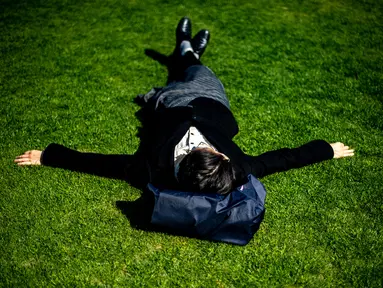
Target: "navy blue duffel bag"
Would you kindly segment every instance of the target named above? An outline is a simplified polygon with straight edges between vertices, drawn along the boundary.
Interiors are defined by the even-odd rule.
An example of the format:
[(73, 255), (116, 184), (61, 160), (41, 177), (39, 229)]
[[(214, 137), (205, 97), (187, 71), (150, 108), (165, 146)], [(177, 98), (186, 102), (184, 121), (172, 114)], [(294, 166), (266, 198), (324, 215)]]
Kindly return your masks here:
[(265, 210), (264, 205), (265, 201), (266, 191), (262, 183), (252, 175), (248, 175), (248, 182), (235, 189), (227, 195), (196, 193), (162, 189), (159, 189), (148, 183), (148, 188), (154, 195), (154, 207), (151, 219), (151, 223), (172, 233), (205, 239), (241, 245), (246, 245), (252, 238), (255, 233), (258, 229), (263, 218)]

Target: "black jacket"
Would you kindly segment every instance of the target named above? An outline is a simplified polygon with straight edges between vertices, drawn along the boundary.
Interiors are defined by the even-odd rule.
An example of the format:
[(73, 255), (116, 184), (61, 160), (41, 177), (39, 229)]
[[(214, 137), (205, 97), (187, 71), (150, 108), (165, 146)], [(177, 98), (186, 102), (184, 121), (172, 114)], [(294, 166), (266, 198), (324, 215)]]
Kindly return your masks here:
[(109, 177), (125, 179), (131, 183), (143, 188), (149, 181), (160, 187), (171, 188), (177, 188), (177, 183), (174, 177), (174, 148), (191, 126), (197, 127), (210, 143), (216, 147), (218, 151), (228, 156), (233, 164), (239, 182), (246, 179), (247, 174), (252, 174), (258, 178), (277, 172), (284, 171), (293, 168), (297, 168), (332, 158), (333, 154), (332, 148), (325, 140), (315, 140), (294, 149), (285, 148), (267, 152), (257, 156), (246, 155), (232, 140), (238, 132), (238, 126), (235, 119), (230, 110), (219, 102), (206, 98), (198, 98), (191, 102), (189, 106), (164, 109), (160, 107), (155, 111), (150, 111), (146, 117), (144, 138), (139, 149), (135, 155), (106, 155), (91, 153), (81, 153), (57, 144), (50, 144), (44, 151), (42, 155), (42, 165), (57, 167)]

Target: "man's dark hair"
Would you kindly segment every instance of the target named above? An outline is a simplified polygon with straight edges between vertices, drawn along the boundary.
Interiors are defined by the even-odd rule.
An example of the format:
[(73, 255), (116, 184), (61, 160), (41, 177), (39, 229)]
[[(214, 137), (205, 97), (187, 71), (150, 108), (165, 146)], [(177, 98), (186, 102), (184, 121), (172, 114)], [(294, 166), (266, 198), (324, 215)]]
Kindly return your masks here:
[(216, 153), (207, 149), (196, 149), (187, 154), (180, 163), (179, 170), (177, 176), (178, 181), (183, 189), (186, 191), (191, 191), (209, 193), (227, 194), (227, 193), (231, 192), (235, 176), (233, 166), (229, 159), (225, 159), (224, 155)]

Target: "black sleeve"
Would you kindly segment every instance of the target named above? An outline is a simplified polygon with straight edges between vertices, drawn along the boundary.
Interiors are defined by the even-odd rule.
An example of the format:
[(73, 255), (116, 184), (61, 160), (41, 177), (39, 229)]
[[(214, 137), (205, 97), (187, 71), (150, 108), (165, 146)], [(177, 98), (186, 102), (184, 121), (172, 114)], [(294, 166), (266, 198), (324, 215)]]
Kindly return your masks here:
[(289, 149), (290, 148), (285, 148), (267, 152), (257, 156), (253, 156), (247, 155), (245, 156), (247, 164), (250, 166), (251, 173), (257, 177), (260, 178), (273, 173), (284, 171), (294, 168), (298, 168), (333, 158), (333, 149), (325, 140), (314, 140), (297, 148)]
[(135, 162), (135, 155), (120, 155), (88, 153), (83, 153), (70, 149), (58, 144), (52, 143), (42, 152), (41, 161), (42, 165), (66, 169), (110, 178), (122, 179), (127, 180), (127, 172)]

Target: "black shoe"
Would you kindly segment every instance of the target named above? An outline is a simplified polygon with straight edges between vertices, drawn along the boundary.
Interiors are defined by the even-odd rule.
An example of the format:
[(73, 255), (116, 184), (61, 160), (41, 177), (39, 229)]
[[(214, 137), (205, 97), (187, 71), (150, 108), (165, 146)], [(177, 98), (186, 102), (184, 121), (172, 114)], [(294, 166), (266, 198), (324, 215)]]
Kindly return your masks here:
[(176, 49), (179, 49), (179, 47), (182, 41), (186, 40), (190, 41), (191, 39), (191, 22), (189, 18), (185, 17), (183, 17), (179, 22), (177, 26), (176, 33)]
[(210, 32), (207, 30), (202, 30), (198, 32), (191, 41), (191, 44), (194, 51), (196, 53), (201, 57), (205, 50), (209, 41), (210, 37)]

